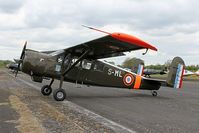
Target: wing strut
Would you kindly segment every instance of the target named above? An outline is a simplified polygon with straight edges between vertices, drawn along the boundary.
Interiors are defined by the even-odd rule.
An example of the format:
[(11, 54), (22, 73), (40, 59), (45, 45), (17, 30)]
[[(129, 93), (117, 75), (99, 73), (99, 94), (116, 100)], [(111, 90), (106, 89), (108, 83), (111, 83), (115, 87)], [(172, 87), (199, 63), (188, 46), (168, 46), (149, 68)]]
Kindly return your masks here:
[(84, 59), (85, 55), (86, 57), (90, 51), (90, 49), (88, 49), (78, 58), (79, 59), (75, 62), (64, 71), (63, 72), (64, 66), (63, 68), (64, 60), (62, 63), (62, 72), (60, 82), (59, 88), (60, 88), (61, 90), (62, 86), (64, 80), (64, 77), (71, 69), (75, 67), (75, 65), (79, 63), (80, 61)]
[(63, 71), (65, 72), (61, 75), (64, 76), (77, 64), (90, 52), (90, 49), (87, 50), (80, 56), (76, 62), (74, 62), (67, 70)]

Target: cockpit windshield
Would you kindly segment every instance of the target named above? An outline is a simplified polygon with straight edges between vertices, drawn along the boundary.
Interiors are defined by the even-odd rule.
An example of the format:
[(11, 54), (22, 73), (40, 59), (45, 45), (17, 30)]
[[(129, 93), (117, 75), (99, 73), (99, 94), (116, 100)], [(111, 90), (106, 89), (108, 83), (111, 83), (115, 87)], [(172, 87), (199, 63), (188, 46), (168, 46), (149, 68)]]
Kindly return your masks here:
[(65, 52), (62, 48), (61, 50), (58, 50), (50, 54), (51, 56), (55, 56), (63, 54)]

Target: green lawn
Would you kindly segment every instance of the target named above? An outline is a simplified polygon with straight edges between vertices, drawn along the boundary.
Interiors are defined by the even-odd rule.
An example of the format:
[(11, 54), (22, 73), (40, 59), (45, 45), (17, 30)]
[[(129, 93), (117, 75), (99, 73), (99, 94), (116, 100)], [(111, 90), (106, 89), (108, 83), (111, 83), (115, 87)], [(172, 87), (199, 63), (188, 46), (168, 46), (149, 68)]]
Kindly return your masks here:
[(14, 63), (12, 61), (6, 60), (0, 60), (0, 68), (5, 68), (7, 64)]

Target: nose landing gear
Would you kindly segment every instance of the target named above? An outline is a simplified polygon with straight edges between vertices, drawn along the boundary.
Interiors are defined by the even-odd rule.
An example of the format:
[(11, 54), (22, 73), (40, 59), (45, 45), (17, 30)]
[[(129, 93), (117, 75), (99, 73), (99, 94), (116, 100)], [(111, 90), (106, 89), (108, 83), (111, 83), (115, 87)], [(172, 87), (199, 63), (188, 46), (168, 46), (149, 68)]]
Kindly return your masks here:
[(44, 85), (41, 89), (41, 93), (45, 96), (49, 96), (52, 92), (51, 84), (52, 85), (54, 81), (54, 79), (52, 79), (49, 85)]
[(45, 85), (41, 88), (41, 92), (44, 96), (48, 96), (52, 93), (52, 89), (51, 86), (47, 85)]

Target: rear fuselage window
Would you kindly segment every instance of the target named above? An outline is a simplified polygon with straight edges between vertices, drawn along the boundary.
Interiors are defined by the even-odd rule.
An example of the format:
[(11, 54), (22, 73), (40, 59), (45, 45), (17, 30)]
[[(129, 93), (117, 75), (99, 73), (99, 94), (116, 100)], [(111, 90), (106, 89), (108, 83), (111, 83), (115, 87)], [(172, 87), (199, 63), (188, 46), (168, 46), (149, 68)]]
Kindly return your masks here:
[(96, 63), (94, 66), (93, 70), (96, 71), (103, 71), (104, 67), (104, 64), (100, 63)]

